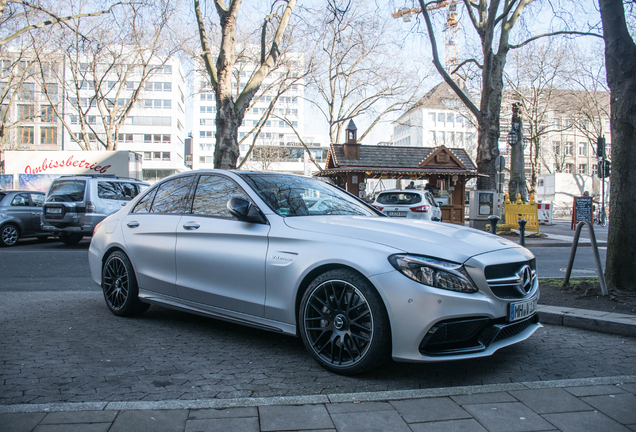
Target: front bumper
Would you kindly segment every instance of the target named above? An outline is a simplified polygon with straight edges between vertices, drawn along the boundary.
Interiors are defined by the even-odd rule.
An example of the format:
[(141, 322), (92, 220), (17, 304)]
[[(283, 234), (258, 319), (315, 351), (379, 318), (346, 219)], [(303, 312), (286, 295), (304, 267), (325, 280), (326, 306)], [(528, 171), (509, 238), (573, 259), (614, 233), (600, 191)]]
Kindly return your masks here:
[[(370, 278), (382, 296), (390, 318), (392, 339), (392, 355), (395, 360), (414, 362), (432, 362), (464, 359), (489, 356), (499, 349), (525, 340), (541, 327), (536, 313), (518, 321), (508, 322), (509, 304), (518, 301), (502, 299), (495, 296), (489, 288), (481, 270), (482, 278), (472, 278), (480, 290), (472, 295), (430, 287), (411, 280), (398, 272), (394, 271), (376, 275)], [(524, 300), (538, 298), (540, 292), (537, 277)], [(528, 257), (515, 254), (513, 250), (506, 250), (507, 259), (522, 261)], [(477, 269), (473, 268), (469, 273), (473, 276)]]

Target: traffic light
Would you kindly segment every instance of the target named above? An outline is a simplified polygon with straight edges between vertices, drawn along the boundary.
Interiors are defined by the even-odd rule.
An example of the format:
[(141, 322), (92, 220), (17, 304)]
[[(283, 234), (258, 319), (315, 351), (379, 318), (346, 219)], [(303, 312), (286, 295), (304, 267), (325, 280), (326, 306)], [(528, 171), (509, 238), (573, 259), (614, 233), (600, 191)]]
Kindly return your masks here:
[(601, 160), (598, 165), (597, 175), (599, 179), (605, 178), (604, 175), (604, 162)]
[(603, 178), (609, 178), (611, 173), (611, 164), (609, 160), (605, 160), (604, 165), (603, 174)]
[(597, 158), (603, 158), (605, 155), (605, 146), (606, 142), (604, 137), (598, 137), (597, 140)]

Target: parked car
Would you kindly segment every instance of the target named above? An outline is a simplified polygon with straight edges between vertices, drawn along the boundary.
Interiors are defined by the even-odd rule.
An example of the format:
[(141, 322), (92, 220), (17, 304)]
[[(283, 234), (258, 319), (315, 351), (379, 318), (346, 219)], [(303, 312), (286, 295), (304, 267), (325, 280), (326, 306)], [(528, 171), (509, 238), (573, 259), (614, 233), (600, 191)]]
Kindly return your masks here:
[(441, 221), (442, 217), (441, 209), (431, 193), (427, 191), (410, 189), (412, 190), (389, 190), (381, 192), (373, 203), (382, 213), (390, 217), (399, 217), (411, 219), (415, 219)]
[(77, 175), (59, 177), (52, 182), (48, 190), (42, 213), (41, 222), (43, 230), (59, 237), (61, 241), (68, 245), (79, 243), (84, 236), (92, 236), (95, 226), (107, 216), (119, 210), (142, 191), (150, 185), (135, 178), (118, 177), (111, 175)]
[(40, 227), (40, 217), (44, 200), (45, 194), (39, 191), (17, 190), (0, 190), (0, 244), (3, 246), (14, 246), (20, 238), (36, 237), (44, 239), (51, 235), (44, 231)]
[[(285, 174), (239, 171), (206, 170), (183, 173), (164, 179), (97, 225), (89, 250), (89, 262), (93, 280), (101, 285), (107, 307), (118, 317), (140, 314), (153, 304), (301, 337), (310, 355), (324, 368), (340, 374), (352, 374), (376, 367), (391, 357), (398, 361), (423, 362), (466, 359), (490, 355), (499, 349), (526, 339), (540, 327), (536, 310), (539, 293), (535, 259), (530, 251), (508, 240), (467, 227), (416, 220), (385, 217), (373, 207), (335, 186), (315, 179)], [(326, 202), (323, 212), (315, 205)]]

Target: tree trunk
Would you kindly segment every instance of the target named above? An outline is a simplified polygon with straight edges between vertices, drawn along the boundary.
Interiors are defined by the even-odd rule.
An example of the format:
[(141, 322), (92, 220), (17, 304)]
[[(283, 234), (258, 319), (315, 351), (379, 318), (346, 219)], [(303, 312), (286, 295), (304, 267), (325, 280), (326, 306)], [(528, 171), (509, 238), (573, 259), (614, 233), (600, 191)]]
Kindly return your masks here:
[(611, 189), (611, 200), (606, 268), (606, 279), (608, 286), (636, 291), (636, 225), (632, 219), (636, 213), (636, 168), (636, 84), (636, 46), (627, 29), (622, 0), (599, 0), (605, 44), (605, 53), (607, 80), (611, 93)]

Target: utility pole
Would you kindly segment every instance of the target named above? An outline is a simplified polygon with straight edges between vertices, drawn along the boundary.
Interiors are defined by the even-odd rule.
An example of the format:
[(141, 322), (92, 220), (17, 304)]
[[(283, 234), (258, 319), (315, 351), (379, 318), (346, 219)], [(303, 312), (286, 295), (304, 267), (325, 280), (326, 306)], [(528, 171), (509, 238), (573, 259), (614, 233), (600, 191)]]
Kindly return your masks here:
[(521, 103), (512, 103), (512, 112), (511, 129), (507, 138), (507, 142), (510, 146), (511, 161), (510, 164), (510, 171), (509, 192), (510, 200), (514, 202), (518, 193), (521, 194), (521, 198), (524, 202), (528, 202), (528, 197), (525, 173), (524, 148), (524, 142), (521, 112)]

